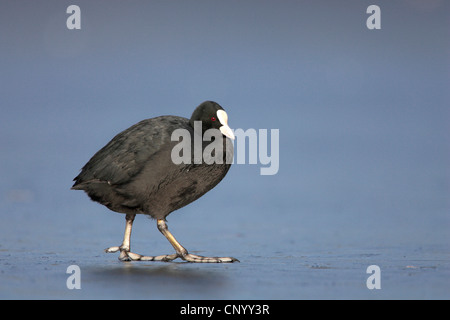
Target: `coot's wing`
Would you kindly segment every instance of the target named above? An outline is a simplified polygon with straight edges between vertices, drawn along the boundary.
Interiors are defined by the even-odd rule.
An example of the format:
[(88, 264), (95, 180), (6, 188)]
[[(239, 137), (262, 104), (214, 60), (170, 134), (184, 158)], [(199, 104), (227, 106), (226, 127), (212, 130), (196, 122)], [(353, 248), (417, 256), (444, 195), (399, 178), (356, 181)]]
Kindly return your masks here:
[(72, 188), (75, 189), (83, 189), (83, 184), (94, 182), (106, 182), (113, 185), (122, 184), (128, 182), (144, 168), (146, 163), (156, 153), (169, 143), (173, 130), (186, 127), (189, 120), (185, 118), (173, 116), (164, 116), (155, 118), (144, 120), (134, 125), (115, 136), (108, 144), (97, 152), (82, 169), (81, 173), (74, 179), (75, 183)]

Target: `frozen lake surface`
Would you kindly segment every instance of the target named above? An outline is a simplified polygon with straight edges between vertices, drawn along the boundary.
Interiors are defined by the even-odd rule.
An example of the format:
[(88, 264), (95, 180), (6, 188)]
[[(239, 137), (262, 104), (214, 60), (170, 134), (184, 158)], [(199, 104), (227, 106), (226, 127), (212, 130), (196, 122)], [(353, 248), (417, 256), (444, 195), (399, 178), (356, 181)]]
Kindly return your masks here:
[[(96, 205), (85, 206), (96, 212), (90, 221), (82, 221), (82, 217), (88, 217), (88, 213), (75, 214), (71, 209), (66, 212), (75, 215), (55, 219), (52, 224), (34, 218), (25, 219), (18, 214), (12, 216), (12, 221), (1, 225), (0, 270), (0, 298), (5, 299), (450, 299), (450, 261), (448, 244), (412, 243), (387, 244), (381, 240), (379, 246), (370, 238), (366, 244), (361, 241), (351, 244), (338, 235), (314, 240), (314, 232), (306, 231), (293, 223), (281, 224), (267, 219), (259, 228), (244, 218), (242, 222), (222, 219), (214, 227), (205, 220), (192, 221), (187, 217), (189, 213), (201, 219), (200, 214), (190, 212), (169, 218), (169, 228), (175, 235), (191, 252), (206, 255), (230, 255), (238, 258), (242, 262), (231, 264), (194, 264), (181, 262), (119, 262), (116, 254), (106, 254), (101, 250), (111, 245), (118, 245), (122, 238), (123, 216), (108, 211)], [(132, 239), (132, 247), (135, 252), (147, 254), (160, 254), (171, 253), (172, 248), (157, 230), (154, 222), (138, 215)], [(369, 290), (365, 283), (369, 276), (366, 272), (368, 265), (379, 265), (381, 272), (381, 289)], [(65, 284), (69, 275), (65, 273), (70, 265), (78, 265), (81, 271), (81, 289), (69, 290)]]

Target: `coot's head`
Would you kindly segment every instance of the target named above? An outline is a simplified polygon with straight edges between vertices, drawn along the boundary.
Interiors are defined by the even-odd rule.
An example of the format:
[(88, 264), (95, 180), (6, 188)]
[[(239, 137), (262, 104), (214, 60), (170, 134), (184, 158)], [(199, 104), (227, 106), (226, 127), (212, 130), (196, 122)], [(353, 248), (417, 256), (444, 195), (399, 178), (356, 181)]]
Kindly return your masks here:
[(219, 129), (223, 135), (233, 140), (235, 138), (232, 130), (228, 125), (228, 116), (224, 109), (217, 103), (213, 101), (205, 101), (196, 108), (193, 113), (191, 117), (190, 122), (191, 126), (194, 126), (194, 121), (202, 121), (202, 128), (203, 132), (211, 128)]

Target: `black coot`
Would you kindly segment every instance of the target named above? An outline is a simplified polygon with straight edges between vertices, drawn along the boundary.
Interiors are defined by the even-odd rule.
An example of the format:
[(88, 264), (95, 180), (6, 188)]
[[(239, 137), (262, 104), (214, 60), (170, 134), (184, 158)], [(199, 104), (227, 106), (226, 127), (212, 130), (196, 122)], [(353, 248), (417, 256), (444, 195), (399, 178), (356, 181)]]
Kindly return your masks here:
[[(230, 168), (233, 155), (233, 148), (230, 140), (235, 138), (227, 123), (229, 117), (220, 105), (212, 101), (206, 101), (196, 108), (190, 119), (174, 116), (163, 116), (141, 121), (117, 135), (104, 147), (96, 153), (82, 169), (80, 174), (75, 178), (72, 189), (85, 191), (91, 199), (104, 205), (114, 211), (126, 214), (126, 229), (121, 247), (109, 247), (106, 252), (120, 252), (119, 260), (169, 261), (179, 258), (191, 262), (233, 262), (238, 260), (231, 257), (206, 257), (190, 254), (174, 237), (168, 230), (165, 219), (170, 213), (194, 201), (216, 186), (224, 177)], [(130, 241), (132, 225), (136, 214), (146, 214), (157, 220), (157, 228), (169, 241), (175, 249), (176, 254), (156, 256), (145, 256), (130, 252)], [(173, 161), (172, 156), (173, 150), (176, 145), (180, 146), (181, 141), (171, 141), (172, 132), (177, 129), (183, 129), (190, 134), (191, 151), (190, 161)], [(194, 142), (201, 142), (201, 152), (212, 142), (202, 140), (202, 135), (208, 129), (218, 129), (220, 141), (211, 140), (221, 144), (224, 148), (217, 148), (212, 152), (209, 160), (204, 157), (198, 160), (199, 152), (195, 152)], [(200, 122), (194, 121), (201, 121), (201, 132), (193, 128), (199, 128)], [(220, 157), (222, 161), (209, 161)], [(184, 154), (186, 150), (178, 152)]]

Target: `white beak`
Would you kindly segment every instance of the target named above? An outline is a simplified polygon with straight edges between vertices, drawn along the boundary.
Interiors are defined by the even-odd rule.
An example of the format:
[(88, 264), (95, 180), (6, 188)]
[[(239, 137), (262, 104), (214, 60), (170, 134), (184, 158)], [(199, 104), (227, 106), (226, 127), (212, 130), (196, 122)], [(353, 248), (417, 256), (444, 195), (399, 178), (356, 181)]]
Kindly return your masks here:
[(235, 138), (234, 134), (232, 130), (228, 125), (228, 118), (227, 113), (223, 110), (218, 110), (217, 113), (217, 118), (218, 118), (221, 125), (223, 125), (218, 129), (220, 130), (222, 134), (231, 139), (234, 140)]

